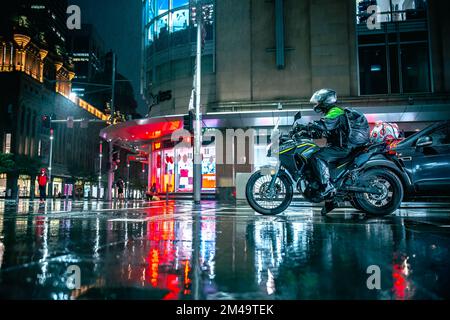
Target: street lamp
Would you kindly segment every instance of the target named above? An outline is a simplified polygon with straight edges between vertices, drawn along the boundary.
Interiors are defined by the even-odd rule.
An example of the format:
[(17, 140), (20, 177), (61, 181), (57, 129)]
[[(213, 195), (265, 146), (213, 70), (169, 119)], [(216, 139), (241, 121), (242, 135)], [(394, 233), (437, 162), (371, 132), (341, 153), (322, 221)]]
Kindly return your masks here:
[(99, 172), (97, 188), (97, 200), (101, 199), (100, 198), (101, 189), (102, 177), (102, 169), (103, 151), (103, 143), (101, 140), (99, 143)]
[(126, 191), (126, 198), (128, 199), (130, 198), (130, 194), (129, 190), (130, 186), (130, 164), (131, 163), (127, 162), (127, 174)]
[[(113, 151), (114, 144), (110, 138), (109, 143), (109, 168), (108, 172), (107, 201), (112, 201), (112, 192), (114, 177)], [(115, 99), (116, 65), (116, 58), (115, 53), (113, 53), (112, 60), (112, 77), (111, 91), (110, 121), (112, 126), (114, 123), (115, 103)]]

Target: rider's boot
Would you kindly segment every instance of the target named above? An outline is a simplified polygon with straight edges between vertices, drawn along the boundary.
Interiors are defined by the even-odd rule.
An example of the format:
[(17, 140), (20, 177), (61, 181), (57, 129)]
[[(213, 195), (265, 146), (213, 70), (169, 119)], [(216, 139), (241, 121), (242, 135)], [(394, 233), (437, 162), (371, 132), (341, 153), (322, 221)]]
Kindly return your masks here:
[(323, 190), (320, 194), (323, 199), (328, 198), (333, 195), (336, 191), (335, 187), (333, 185), (330, 181), (330, 175), (328, 166), (326, 162), (320, 159), (316, 159), (319, 173), (322, 186), (323, 186)]
[(326, 215), (333, 210), (338, 207), (338, 204), (333, 200), (329, 200), (327, 201), (326, 201), (324, 206), (321, 210), (321, 215), (324, 216)]

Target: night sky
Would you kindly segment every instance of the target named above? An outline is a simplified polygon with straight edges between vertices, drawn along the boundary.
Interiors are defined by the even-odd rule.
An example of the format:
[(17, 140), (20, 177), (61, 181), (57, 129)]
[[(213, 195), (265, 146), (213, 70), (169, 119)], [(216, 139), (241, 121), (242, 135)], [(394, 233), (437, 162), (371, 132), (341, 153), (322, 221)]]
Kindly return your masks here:
[(141, 115), (145, 115), (147, 111), (145, 104), (140, 95), (141, 34), (141, 0), (69, 0), (69, 5), (74, 4), (80, 6), (82, 23), (90, 23), (94, 25), (98, 33), (104, 42), (106, 52), (111, 49), (117, 53), (118, 59), (118, 71), (132, 81), (136, 99), (139, 105), (138, 111)]

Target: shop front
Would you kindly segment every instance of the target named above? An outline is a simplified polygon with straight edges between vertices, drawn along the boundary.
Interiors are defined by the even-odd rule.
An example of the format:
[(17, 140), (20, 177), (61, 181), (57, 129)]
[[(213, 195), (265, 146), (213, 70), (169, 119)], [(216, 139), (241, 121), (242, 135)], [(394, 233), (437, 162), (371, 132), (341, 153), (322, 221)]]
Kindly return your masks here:
[(7, 175), (5, 174), (0, 174), (0, 197), (6, 197), (7, 195)]
[[(137, 155), (137, 159), (143, 164), (143, 173), (148, 166), (147, 192), (155, 188), (157, 193), (193, 193), (193, 148), (185, 143), (176, 143), (171, 140), (171, 135), (176, 131), (183, 128), (183, 117), (176, 116), (158, 118), (133, 120), (106, 128), (99, 133), (104, 140), (113, 140), (122, 147)], [(202, 159), (202, 191), (214, 193), (216, 189), (216, 150), (215, 143), (207, 144), (201, 147)], [(131, 196), (137, 198), (142, 196), (138, 190), (131, 190)]]
[[(193, 151), (192, 147), (186, 146), (179, 146), (175, 145), (170, 141), (158, 141), (153, 143), (150, 165), (151, 170), (151, 186), (155, 186), (157, 191), (163, 193), (167, 192), (185, 193), (189, 193), (193, 192)], [(201, 150), (202, 158), (202, 192), (214, 192), (216, 187), (216, 155), (215, 144), (206, 146), (202, 146)]]
[(52, 195), (55, 197), (62, 197), (63, 195), (64, 188), (63, 179), (61, 178), (56, 177), (54, 178), (53, 179), (53, 191)]
[(30, 196), (31, 184), (31, 177), (28, 175), (19, 175), (18, 183), (19, 197), (28, 197)]

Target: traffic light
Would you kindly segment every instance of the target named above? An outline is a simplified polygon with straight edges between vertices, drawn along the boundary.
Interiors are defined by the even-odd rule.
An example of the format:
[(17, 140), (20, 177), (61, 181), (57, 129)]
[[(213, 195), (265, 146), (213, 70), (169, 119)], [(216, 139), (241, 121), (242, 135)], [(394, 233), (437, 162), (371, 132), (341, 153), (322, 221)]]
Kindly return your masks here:
[(194, 124), (193, 126), (194, 120), (194, 115), (193, 111), (190, 110), (186, 116), (185, 114), (183, 121), (184, 119), (184, 124), (183, 128), (188, 131), (192, 134), (193, 134), (194, 130)]
[(51, 127), (51, 117), (48, 115), (44, 115), (41, 117), (42, 127), (45, 128), (50, 129)]

